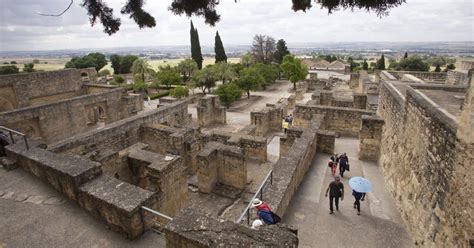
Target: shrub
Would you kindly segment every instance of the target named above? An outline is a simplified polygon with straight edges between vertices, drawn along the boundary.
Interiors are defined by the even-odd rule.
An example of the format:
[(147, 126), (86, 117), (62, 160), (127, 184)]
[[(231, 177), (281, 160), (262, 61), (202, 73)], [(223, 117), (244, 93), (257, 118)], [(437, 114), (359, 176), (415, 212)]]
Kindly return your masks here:
[(122, 76), (114, 75), (114, 82), (117, 84), (121, 84), (125, 82), (125, 80)]
[(17, 68), (15, 65), (10, 65), (8, 66), (0, 66), (0, 75), (14, 74), (19, 72), (18, 66)]
[(242, 89), (238, 87), (235, 83), (226, 83), (228, 84), (223, 84), (218, 86), (218, 87), (214, 92), (214, 94), (218, 95), (221, 101), (228, 107), (232, 104), (231, 103), (241, 98), (242, 94)]
[(170, 91), (163, 91), (165, 92), (158, 93), (150, 96), (151, 101), (152, 100), (157, 99), (162, 97), (167, 96), (170, 94)]
[(189, 94), (189, 89), (186, 87), (180, 86), (178, 86), (176, 87), (170, 91), (170, 95), (179, 99), (183, 97), (187, 97)]
[(101, 70), (98, 74), (101, 78), (102, 77), (111, 75), (111, 74), (110, 70), (106, 69)]

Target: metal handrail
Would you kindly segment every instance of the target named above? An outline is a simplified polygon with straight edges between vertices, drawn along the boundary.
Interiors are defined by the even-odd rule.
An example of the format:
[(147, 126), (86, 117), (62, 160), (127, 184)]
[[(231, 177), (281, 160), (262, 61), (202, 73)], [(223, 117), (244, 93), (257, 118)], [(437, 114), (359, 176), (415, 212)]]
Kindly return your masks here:
[(164, 218), (170, 220), (170, 221), (174, 219), (173, 218), (157, 211), (143, 206), (141, 208), (152, 213)]
[(266, 176), (262, 183), (259, 187), (256, 192), (250, 200), (249, 203), (240, 216), (236, 222), (236, 223), (240, 223), (245, 216), (246, 214), (247, 216), (247, 224), (250, 224), (250, 211), (253, 200), (257, 197), (260, 192), (260, 199), (263, 200), (263, 189), (266, 184), (268, 181), (269, 178), (270, 180), (270, 184), (273, 184), (273, 170), (270, 170), (268, 174)]
[(27, 150), (29, 150), (29, 145), (25, 134), (22, 133), (12, 129), (2, 126), (0, 126), (0, 129), (5, 131), (9, 132), (9, 134), (12, 144), (15, 144), (15, 140), (13, 134), (19, 135), (23, 137)]

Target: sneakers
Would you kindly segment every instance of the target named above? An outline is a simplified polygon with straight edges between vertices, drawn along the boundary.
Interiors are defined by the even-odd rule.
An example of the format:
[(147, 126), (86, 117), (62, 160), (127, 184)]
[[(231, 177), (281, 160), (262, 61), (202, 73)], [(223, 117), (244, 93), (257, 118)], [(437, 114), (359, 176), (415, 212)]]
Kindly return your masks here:
[(329, 214), (333, 214), (335, 212), (331, 211), (330, 210)]
[(357, 215), (360, 215), (360, 212), (357, 212)]

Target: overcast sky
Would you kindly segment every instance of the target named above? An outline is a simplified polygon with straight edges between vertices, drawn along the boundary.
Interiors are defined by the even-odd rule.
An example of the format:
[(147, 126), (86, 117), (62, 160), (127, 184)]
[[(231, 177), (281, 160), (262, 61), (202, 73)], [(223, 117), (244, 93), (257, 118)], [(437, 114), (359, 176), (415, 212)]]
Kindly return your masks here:
[[(258, 33), (270, 35), (278, 39), (283, 38), (290, 44), (309, 42), (385, 41), (474, 41), (474, 11), (473, 0), (409, 0), (402, 6), (391, 10), (389, 16), (380, 19), (374, 14), (359, 10), (355, 11), (339, 11), (331, 15), (315, 4), (311, 10), (305, 13), (291, 11), (291, 0), (240, 0), (236, 3), (232, 0), (225, 0), (218, 6), (218, 12), (221, 16), (221, 20), (215, 27), (207, 26), (201, 18), (191, 17), (198, 29), (202, 45), (213, 45), (215, 32), (218, 29), (224, 44), (250, 44), (253, 36)], [(126, 0), (103, 0), (113, 7), (116, 15), (122, 19), (122, 25), (119, 32), (111, 36), (103, 33), (100, 23), (93, 27), (90, 26), (85, 9), (79, 6), (81, 0), (75, 0), (70, 10), (61, 17), (43, 17), (34, 13), (59, 13), (67, 7), (69, 0), (0, 0), (0, 42), (0, 51), (25, 50), (43, 50), (134, 46), (189, 45), (189, 18), (185, 16), (175, 16), (167, 10), (172, 0), (148, 0), (145, 8), (156, 18), (157, 26), (151, 29), (141, 29), (129, 18), (120, 14), (120, 8)]]

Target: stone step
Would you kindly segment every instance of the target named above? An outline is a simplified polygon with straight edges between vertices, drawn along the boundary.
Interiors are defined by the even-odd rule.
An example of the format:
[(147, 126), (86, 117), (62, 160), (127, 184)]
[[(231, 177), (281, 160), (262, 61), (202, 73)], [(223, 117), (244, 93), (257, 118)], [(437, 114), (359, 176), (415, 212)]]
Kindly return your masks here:
[(7, 170), (13, 170), (17, 168), (18, 166), (16, 159), (11, 158), (4, 156), (5, 157), (0, 157), (0, 165)]

